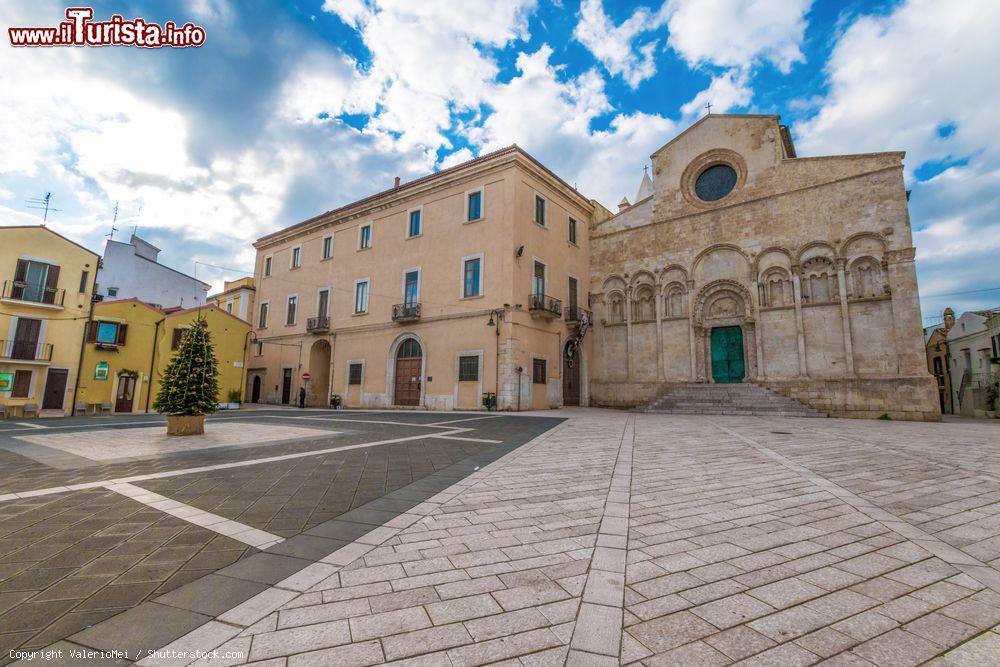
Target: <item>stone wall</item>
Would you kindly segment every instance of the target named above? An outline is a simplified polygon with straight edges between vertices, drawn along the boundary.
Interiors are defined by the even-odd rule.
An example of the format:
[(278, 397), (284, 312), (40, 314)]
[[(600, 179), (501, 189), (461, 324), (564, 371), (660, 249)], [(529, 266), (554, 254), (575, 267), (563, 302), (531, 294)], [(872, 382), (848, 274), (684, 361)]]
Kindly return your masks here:
[(877, 419), (886, 415), (893, 420), (939, 421), (941, 416), (935, 386), (923, 376), (914, 378), (898, 377), (882, 379), (828, 380), (804, 379), (800, 380), (765, 381), (761, 384), (778, 393), (826, 412), (832, 417), (860, 418)]

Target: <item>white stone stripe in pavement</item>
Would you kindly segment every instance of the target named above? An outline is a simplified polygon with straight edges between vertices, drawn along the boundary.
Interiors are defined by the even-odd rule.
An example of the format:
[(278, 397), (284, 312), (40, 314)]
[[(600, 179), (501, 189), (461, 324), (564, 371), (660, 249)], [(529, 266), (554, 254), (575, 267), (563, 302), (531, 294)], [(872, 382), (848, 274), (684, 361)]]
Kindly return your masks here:
[(503, 442), (502, 440), (474, 438), (458, 436), (444, 435), (431, 435), (426, 437), (436, 439), (453, 440), (466, 441), (489, 444), (499, 444)]
[(285, 540), (281, 537), (174, 500), (143, 488), (128, 483), (120, 482), (107, 484), (106, 488), (140, 503), (183, 520), (189, 523), (200, 526), (217, 533), (262, 550)]
[(33, 429), (43, 429), (48, 428), (44, 425), (24, 422), (14, 422), (15, 425), (32, 428)]
[[(428, 434), (419, 435), (341, 446), (282, 455), (190, 468), (138, 475), (121, 478), (54, 487), (0, 495), (0, 502), (16, 499), (103, 487), (112, 484), (127, 483), (185, 475), (269, 463), (385, 445), (430, 438)], [(453, 439), (467, 439), (458, 437), (458, 434), (474, 430), (466, 428), (455, 428), (448, 435), (454, 436)]]

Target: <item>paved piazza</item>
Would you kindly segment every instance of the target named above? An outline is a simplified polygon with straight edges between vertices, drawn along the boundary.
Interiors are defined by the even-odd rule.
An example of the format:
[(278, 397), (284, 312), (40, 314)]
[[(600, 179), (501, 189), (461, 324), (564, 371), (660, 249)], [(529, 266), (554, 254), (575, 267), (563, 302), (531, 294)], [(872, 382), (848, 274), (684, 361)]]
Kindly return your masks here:
[[(208, 423), (217, 434), (241, 432), (247, 437), (150, 452), (148, 434), (158, 417), (0, 422), (0, 663), (41, 648), (62, 652), (45, 664), (169, 664), (366, 665), (390, 662), (414, 665), (810, 665), (983, 665), (1000, 663), (1000, 422), (966, 420), (937, 423), (670, 416), (581, 409), (519, 415), (261, 410), (218, 415)], [(119, 663), (105, 655), (82, 661), (71, 651), (120, 651)]]

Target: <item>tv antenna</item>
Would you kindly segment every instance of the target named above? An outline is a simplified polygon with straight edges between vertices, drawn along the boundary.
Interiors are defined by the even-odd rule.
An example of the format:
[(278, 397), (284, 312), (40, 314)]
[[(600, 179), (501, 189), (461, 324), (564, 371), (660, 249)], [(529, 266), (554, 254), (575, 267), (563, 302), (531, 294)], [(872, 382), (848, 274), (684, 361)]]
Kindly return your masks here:
[(26, 208), (39, 210), (43, 210), (43, 225), (46, 225), (48, 212), (53, 211), (53, 212), (62, 210), (55, 208), (51, 205), (52, 192), (46, 192), (44, 196), (39, 198), (31, 198), (26, 200)]
[(111, 229), (110, 233), (106, 235), (111, 240), (113, 240), (114, 233), (119, 230), (116, 226), (119, 208), (119, 202), (116, 202), (113, 211), (113, 220)]

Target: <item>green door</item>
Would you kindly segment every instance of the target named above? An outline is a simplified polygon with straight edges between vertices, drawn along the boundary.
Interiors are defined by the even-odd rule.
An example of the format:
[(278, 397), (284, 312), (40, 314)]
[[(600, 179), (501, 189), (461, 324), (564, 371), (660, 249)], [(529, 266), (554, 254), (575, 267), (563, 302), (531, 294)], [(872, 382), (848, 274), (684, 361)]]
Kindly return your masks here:
[(737, 326), (712, 328), (711, 338), (712, 377), (716, 383), (742, 383), (745, 373), (742, 329)]

